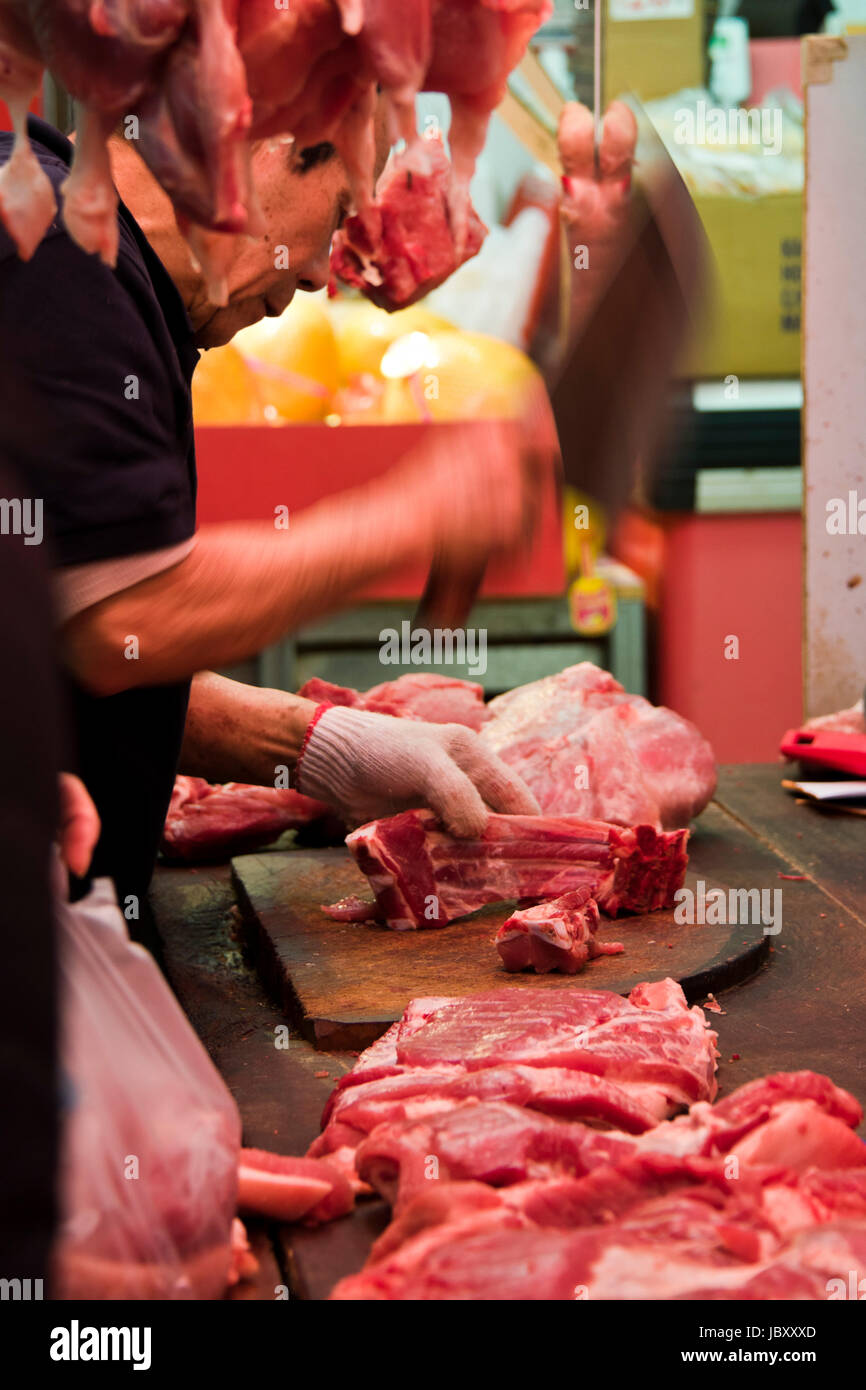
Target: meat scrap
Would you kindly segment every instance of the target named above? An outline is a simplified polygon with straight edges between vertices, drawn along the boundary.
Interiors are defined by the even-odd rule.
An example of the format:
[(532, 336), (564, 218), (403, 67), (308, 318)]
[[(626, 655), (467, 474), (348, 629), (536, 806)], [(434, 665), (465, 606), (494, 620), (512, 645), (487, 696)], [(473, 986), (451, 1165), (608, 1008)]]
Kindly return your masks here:
[(359, 708), (371, 712), (435, 723), (459, 723), (477, 731), (488, 718), (482, 686), (472, 682), (428, 673), (408, 674), (376, 686), (364, 693), (314, 677), (305, 683), (299, 692), (300, 697), (323, 703)]
[(376, 908), (375, 903), (363, 900), (355, 895), (349, 895), (332, 904), (322, 906), (321, 910), (334, 921), (343, 922), (364, 922), (375, 920)]
[(534, 907), (516, 911), (500, 928), (496, 937), (496, 945), (506, 970), (513, 972), (531, 968), (540, 973), (559, 971), (568, 974), (575, 974), (582, 970), (588, 961), (598, 956), (620, 954), (624, 949), (621, 943), (600, 942), (595, 938), (600, 919), (598, 908), (589, 888), (585, 887)]
[(242, 1149), (240, 1153), (238, 1185), (238, 1206), (241, 1211), (281, 1221), (292, 1222), (302, 1219), (309, 1225), (327, 1221), (350, 1212), (354, 1205), (354, 1194), (351, 1183), (336, 1166), (324, 1160), (279, 1155), (256, 1149)]
[(687, 862), (687, 830), (659, 834), (648, 824), (626, 829), (573, 817), (491, 815), (480, 840), (458, 840), (446, 834), (430, 811), (409, 811), (362, 826), (347, 837), (346, 843), (373, 889), (381, 916), (395, 931), (443, 925), (490, 903), (515, 899), (550, 899), (586, 886), (603, 911), (613, 917), (620, 911), (645, 912), (673, 905), (675, 891), (683, 885)]
[(657, 829), (682, 828), (705, 808), (716, 787), (716, 768), (712, 749), (692, 723), (664, 707), (655, 707), (643, 697), (628, 694), (612, 676), (586, 661), (545, 679), (511, 690), (491, 701), (481, 738), (522, 776), (544, 811), (557, 815), (578, 815), (628, 826), (646, 823)]
[(287, 830), (298, 828), (334, 814), (331, 808), (293, 790), (234, 783), (214, 785), (200, 778), (178, 776), (176, 780), (164, 828), (161, 849), (167, 859), (189, 863), (217, 862), (230, 856), (274, 841)]

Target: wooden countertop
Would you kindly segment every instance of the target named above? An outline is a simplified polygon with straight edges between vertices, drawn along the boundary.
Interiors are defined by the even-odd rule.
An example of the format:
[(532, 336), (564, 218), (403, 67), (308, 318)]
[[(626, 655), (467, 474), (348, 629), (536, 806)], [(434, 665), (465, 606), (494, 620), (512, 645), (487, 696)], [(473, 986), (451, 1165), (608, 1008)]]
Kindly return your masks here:
[[(723, 1012), (710, 1015), (719, 1036), (719, 1082), (721, 1094), (768, 1072), (807, 1068), (824, 1072), (866, 1102), (866, 820), (799, 804), (781, 788), (782, 764), (723, 767), (708, 849), (728, 866), (736, 855), (738, 880), (744, 887), (775, 880), (783, 892), (783, 928), (773, 939), (769, 963), (748, 981), (718, 996)], [(182, 1003), (238, 1102), (248, 1145), (302, 1154), (319, 1131), (320, 1113), (336, 1077), (354, 1064), (352, 1053), (322, 1052), (293, 1033), (241, 953), (229, 868), (157, 868), (151, 897), (170, 979)], [(296, 1227), (251, 1229), (261, 1268), (256, 1285), (244, 1287), (239, 1297), (273, 1299), (276, 1287), (288, 1283), (293, 1295), (322, 1300), (339, 1277), (361, 1268), (371, 1241), (387, 1223), (387, 1207), (379, 1201), (362, 1204), (354, 1216), (314, 1231)]]

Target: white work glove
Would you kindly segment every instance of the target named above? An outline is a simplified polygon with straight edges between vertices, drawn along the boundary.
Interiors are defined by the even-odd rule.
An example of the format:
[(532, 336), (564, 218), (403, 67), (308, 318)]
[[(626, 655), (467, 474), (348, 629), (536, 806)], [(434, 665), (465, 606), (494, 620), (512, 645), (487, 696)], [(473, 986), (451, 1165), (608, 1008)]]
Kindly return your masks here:
[(429, 807), (454, 835), (471, 839), (483, 833), (490, 810), (506, 814), (538, 815), (541, 809), (521, 779), (480, 741), (477, 734), (461, 724), (436, 724), (334, 706), (319, 718), (300, 757), (296, 785), (303, 794), (332, 804), (352, 827), (411, 808)]

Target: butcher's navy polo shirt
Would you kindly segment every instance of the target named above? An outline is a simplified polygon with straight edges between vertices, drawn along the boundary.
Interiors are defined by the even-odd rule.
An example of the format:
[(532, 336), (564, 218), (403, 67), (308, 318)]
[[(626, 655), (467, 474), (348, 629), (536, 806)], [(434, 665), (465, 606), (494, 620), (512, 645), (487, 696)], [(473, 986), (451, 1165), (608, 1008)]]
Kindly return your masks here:
[[(0, 226), (0, 453), (30, 497), (42, 499), (45, 531), (53, 565), (66, 566), (135, 555), (183, 543), (194, 533), (196, 480), (190, 383), (198, 358), (188, 317), (175, 285), (127, 208), (119, 206), (119, 254), (115, 270), (82, 251), (68, 236), (58, 214), (30, 262), (21, 261), (7, 233)], [(175, 775), (189, 695), (189, 682), (133, 689), (108, 698), (97, 698), (69, 681), (69, 700), (75, 748), (70, 755), (101, 812), (103, 830), (92, 873), (114, 877), (120, 897), (146, 892)], [(33, 117), (30, 122), (32, 149), (56, 190), (68, 175), (74, 147), (56, 130)], [(0, 132), (0, 164), (9, 160), (13, 136)]]

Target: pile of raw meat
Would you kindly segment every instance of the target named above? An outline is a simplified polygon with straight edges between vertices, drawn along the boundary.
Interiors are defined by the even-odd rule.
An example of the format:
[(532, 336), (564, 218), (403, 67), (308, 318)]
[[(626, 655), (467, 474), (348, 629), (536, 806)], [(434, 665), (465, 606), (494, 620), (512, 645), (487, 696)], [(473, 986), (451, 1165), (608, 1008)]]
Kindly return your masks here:
[[(140, 153), (173, 202), (180, 226), (208, 273), (214, 295), (225, 298), (224, 261), (233, 252), (218, 235), (262, 230), (251, 174), (251, 141), (292, 135), (299, 148), (331, 140), (337, 147), (351, 179), (356, 213), (338, 239), (334, 268), (391, 309), (434, 287), (480, 246), (485, 230), (470, 208), (468, 186), (492, 111), (503, 97), (507, 75), (522, 57), (530, 37), (553, 10), (549, 0), (343, 0), (167, 0), (0, 0), (0, 97), (10, 107), (18, 140), (13, 158), (0, 176), (0, 217), (26, 259), (33, 254), (56, 212), (52, 190), (26, 139), (26, 112), (47, 67), (83, 107), (73, 170), (65, 188), (64, 223), (79, 245), (113, 264), (117, 251), (116, 204), (107, 151), (107, 138), (123, 119)], [(423, 88), (450, 96), (452, 168), (438, 143), (423, 140), (416, 131), (414, 97)], [(392, 161), (374, 200), (375, 118), (378, 85), (387, 107), (392, 142), (405, 138), (407, 148)]]
[(309, 1154), (380, 1193), (393, 1206), (392, 1222), (374, 1246), (364, 1270), (337, 1285), (333, 1298), (362, 1300), (765, 1299), (824, 1299), (834, 1296), (832, 1280), (866, 1277), (866, 1145), (852, 1132), (863, 1118), (859, 1103), (827, 1078), (807, 1071), (774, 1075), (746, 1084), (715, 1105), (715, 1038), (699, 1008), (689, 1009), (678, 985), (671, 980), (637, 986), (628, 999), (598, 991), (509, 991), (459, 999), (418, 999), (342, 1080), (326, 1106), (323, 1132)]
[(479, 731), (484, 742), (519, 773), (545, 811), (555, 816), (573, 815), (630, 827), (644, 823), (658, 830), (683, 828), (706, 807), (716, 788), (716, 767), (712, 748), (692, 723), (664, 706), (656, 707), (641, 696), (628, 694), (610, 674), (585, 661), (552, 676), (514, 689), (484, 705), (483, 690), (478, 684), (432, 675), (407, 675), (362, 693), (315, 678), (299, 692), (306, 698), (440, 723), (460, 723)]

